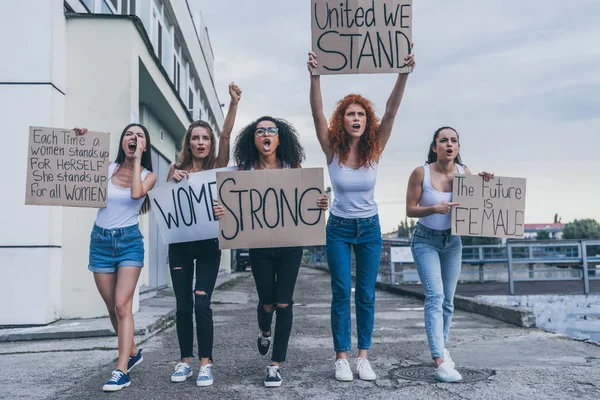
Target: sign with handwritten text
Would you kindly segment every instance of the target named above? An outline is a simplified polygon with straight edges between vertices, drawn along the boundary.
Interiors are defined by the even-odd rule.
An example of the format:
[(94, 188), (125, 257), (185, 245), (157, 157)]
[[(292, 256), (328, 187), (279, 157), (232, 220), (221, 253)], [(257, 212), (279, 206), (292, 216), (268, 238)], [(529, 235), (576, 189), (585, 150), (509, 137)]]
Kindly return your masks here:
[(219, 221), (219, 241), (221, 249), (256, 248), (325, 245), (325, 212), (317, 206), (317, 200), (324, 192), (323, 168), (294, 169), (224, 172), (217, 172), (217, 184), (220, 201), (225, 210), (225, 215)]
[(220, 171), (235, 171), (238, 167), (225, 167), (227, 168), (214, 169), (190, 174), (189, 178), (185, 178), (178, 183), (171, 181), (160, 185), (148, 193), (151, 203), (151, 209), (153, 213), (163, 240), (165, 244), (193, 241), (217, 238), (219, 225), (214, 215), (213, 208), (213, 200), (217, 200), (216, 173)]
[(526, 188), (526, 179), (522, 178), (501, 177), (497, 176), (487, 182), (479, 175), (455, 175), (453, 183), (453, 192), (452, 201), (460, 204), (452, 207), (452, 234), (463, 236), (475, 236), (509, 238), (524, 238), (524, 228)]
[(106, 206), (110, 137), (110, 133), (88, 132), (84, 135), (77, 136), (74, 130), (56, 128), (36, 127), (30, 127), (29, 138), (25, 204), (32, 205), (53, 205), (79, 207), (102, 208)]
[(311, 0), (312, 49), (317, 55), (320, 68), (312, 73), (317, 75), (336, 74), (397, 73), (411, 72), (411, 68), (405, 64), (404, 58), (412, 52), (412, 0)]

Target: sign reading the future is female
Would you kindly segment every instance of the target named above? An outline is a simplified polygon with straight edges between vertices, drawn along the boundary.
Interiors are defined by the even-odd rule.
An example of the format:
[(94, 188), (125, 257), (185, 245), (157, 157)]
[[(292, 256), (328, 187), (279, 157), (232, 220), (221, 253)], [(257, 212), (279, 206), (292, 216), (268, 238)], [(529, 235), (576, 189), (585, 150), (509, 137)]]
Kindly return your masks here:
[(318, 55), (319, 69), (313, 73), (318, 75), (333, 74), (384, 73), (402, 73), (411, 72), (411, 68), (405, 64), (404, 58), (412, 52), (412, 0), (311, 0), (312, 49)]
[(495, 177), (487, 182), (480, 176), (455, 175), (453, 183), (453, 190), (452, 201), (460, 204), (452, 207), (452, 234), (463, 236), (477, 236), (507, 238), (524, 238), (524, 227), (526, 192), (526, 178)]

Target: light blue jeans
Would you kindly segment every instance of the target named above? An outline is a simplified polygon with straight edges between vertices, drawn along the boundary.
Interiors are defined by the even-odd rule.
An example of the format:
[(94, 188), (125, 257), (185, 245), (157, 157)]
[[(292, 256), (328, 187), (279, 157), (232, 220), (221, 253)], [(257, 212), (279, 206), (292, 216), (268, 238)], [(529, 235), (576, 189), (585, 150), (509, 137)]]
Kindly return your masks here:
[(425, 295), (424, 313), (425, 317), (425, 327), (432, 358), (443, 357), (444, 348), (447, 341), (454, 308), (453, 300), (462, 264), (462, 243), (460, 237), (451, 235), (451, 230), (435, 230), (418, 223), (413, 233), (411, 248)]

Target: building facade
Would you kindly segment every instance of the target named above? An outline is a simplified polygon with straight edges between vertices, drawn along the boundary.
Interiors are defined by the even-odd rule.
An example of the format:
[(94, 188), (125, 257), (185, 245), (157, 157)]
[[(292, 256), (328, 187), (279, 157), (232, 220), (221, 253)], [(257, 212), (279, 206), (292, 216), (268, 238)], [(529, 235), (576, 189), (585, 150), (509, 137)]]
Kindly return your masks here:
[[(146, 125), (151, 136), (153, 164), (159, 183), (164, 182), (170, 165), (175, 161), (186, 127), (197, 118), (208, 121), (218, 136), (224, 118), (214, 84), (214, 59), (207, 30), (196, 1), (182, 0), (4, 0), (0, 14), (1, 50), (5, 58), (0, 69), (0, 118), (3, 123), (0, 163), (5, 179), (0, 239), (0, 325), (29, 325), (46, 324), (62, 318), (86, 318), (108, 315), (94, 283), (92, 273), (87, 270), (90, 231), (96, 215), (96, 209), (35, 206), (24, 206), (28, 133), (29, 125), (68, 128), (77, 126), (111, 134), (111, 160), (116, 156), (122, 129), (132, 121)], [(139, 307), (139, 292), (150, 294), (169, 283), (167, 246), (163, 244), (152, 216), (145, 215), (140, 218), (140, 227), (145, 238), (145, 264), (134, 303), (134, 311)], [(229, 252), (223, 251), (222, 268), (229, 270)]]

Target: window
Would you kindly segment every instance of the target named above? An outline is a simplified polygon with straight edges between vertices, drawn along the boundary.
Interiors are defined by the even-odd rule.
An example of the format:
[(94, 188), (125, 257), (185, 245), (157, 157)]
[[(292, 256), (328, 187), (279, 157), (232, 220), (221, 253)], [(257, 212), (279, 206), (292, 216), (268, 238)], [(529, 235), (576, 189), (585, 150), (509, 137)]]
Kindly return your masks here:
[[(135, 15), (136, 13), (136, 0), (121, 0), (121, 8), (120, 10), (121, 14), (126, 15)], [(114, 2), (113, 3), (117, 1), (118, 0), (110, 0)]]
[(82, 0), (83, 4), (86, 6), (90, 13), (94, 11), (94, 5), (95, 1), (93, 0)]
[(110, 6), (107, 0), (103, 0), (101, 3), (101, 13), (106, 14), (114, 14), (115, 11), (116, 10), (111, 7), (112, 6), (112, 2)]
[(164, 131), (162, 130), (160, 130), (160, 138), (161, 142), (164, 141)]
[(188, 109), (193, 112), (194, 104), (194, 96), (193, 92), (191, 88), (189, 88), (188, 91), (189, 91), (188, 96)]
[(173, 82), (175, 86), (177, 93), (180, 93), (180, 86), (181, 68), (180, 64), (176, 55), (174, 55), (174, 61)]
[(158, 39), (157, 37), (158, 43), (157, 49), (158, 53), (158, 57), (162, 64), (162, 26), (160, 21), (158, 21)]
[(112, 5), (116, 11), (117, 9), (118, 11), (118, 5), (119, 1), (117, 0), (109, 0)]

